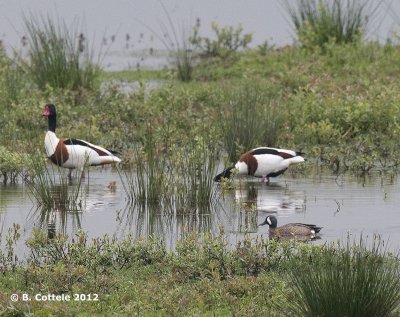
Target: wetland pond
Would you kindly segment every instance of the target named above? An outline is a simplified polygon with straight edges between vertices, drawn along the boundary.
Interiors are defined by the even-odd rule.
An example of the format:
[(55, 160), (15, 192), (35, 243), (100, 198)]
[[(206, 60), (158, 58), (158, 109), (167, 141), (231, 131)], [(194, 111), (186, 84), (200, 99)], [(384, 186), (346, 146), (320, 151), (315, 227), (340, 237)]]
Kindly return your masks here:
[[(268, 214), (275, 214), (278, 219), (278, 226), (292, 222), (312, 223), (323, 227), (319, 239), (311, 242), (318, 244), (340, 240), (345, 241), (349, 234), (351, 239), (357, 241), (361, 235), (370, 242), (376, 234), (382, 238), (389, 250), (396, 252), (400, 249), (400, 196), (398, 175), (373, 173), (361, 178), (348, 173), (339, 175), (318, 171), (293, 174), (289, 172), (274, 179), (267, 185), (254, 178), (246, 178), (235, 181), (236, 189), (222, 190), (219, 184), (215, 184), (220, 195), (217, 202), (211, 209), (206, 211), (186, 210), (182, 212), (168, 208), (138, 208), (129, 204), (118, 172), (109, 168), (91, 168), (82, 186), (83, 194), (82, 212), (53, 212), (51, 221), (57, 232), (64, 232), (71, 236), (80, 229), (87, 233), (89, 238), (101, 237), (106, 234), (120, 238), (130, 235), (134, 237), (145, 237), (151, 235), (162, 238), (169, 249), (175, 247), (177, 240), (193, 232), (208, 232), (217, 234), (223, 228), (228, 242), (233, 246), (247, 235), (253, 238), (260, 237), (268, 238), (268, 230), (266, 226), (258, 227)], [(22, 184), (0, 186), (0, 227), (2, 240), (13, 224), (20, 224), (21, 238), (17, 246), (17, 253), (23, 255), (26, 251), (25, 240), (31, 236), (34, 227), (48, 229), (48, 221), (31, 197), (29, 188)]]

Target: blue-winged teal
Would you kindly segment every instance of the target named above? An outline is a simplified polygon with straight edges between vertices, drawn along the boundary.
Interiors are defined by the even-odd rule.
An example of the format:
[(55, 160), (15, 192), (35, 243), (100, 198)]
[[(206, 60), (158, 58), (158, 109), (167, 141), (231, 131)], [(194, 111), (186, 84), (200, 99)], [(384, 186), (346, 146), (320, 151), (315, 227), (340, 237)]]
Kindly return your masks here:
[(234, 170), (236, 170), (238, 175), (248, 175), (262, 178), (262, 182), (266, 179), (269, 184), (269, 177), (275, 177), (285, 172), (286, 169), (292, 164), (304, 162), (304, 158), (301, 156), (303, 153), (290, 150), (266, 147), (260, 147), (249, 151), (241, 155), (239, 161), (233, 166), (228, 168), (221, 173), (215, 176), (214, 180), (218, 182), (223, 178), (230, 178)]
[(280, 227), (277, 227), (277, 219), (274, 215), (270, 215), (266, 217), (264, 222), (260, 224), (260, 226), (268, 224), (270, 229), (270, 235), (278, 238), (282, 237), (287, 238), (299, 238), (300, 240), (313, 239), (316, 235), (323, 228), (312, 224), (292, 223), (286, 224)]

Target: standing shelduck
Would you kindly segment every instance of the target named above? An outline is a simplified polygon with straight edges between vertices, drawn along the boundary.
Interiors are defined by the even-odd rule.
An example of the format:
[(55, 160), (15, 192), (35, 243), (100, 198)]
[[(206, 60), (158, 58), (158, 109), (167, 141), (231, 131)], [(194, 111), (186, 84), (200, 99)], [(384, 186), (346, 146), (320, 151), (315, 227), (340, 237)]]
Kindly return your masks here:
[(248, 175), (256, 177), (261, 177), (263, 182), (266, 179), (269, 184), (269, 177), (275, 177), (285, 172), (286, 169), (292, 164), (300, 163), (305, 161), (303, 157), (301, 156), (303, 153), (290, 150), (266, 147), (258, 147), (241, 155), (239, 161), (233, 166), (228, 168), (214, 178), (215, 181), (220, 182), (224, 178), (230, 178), (234, 171), (239, 175)]
[(84, 169), (85, 165), (95, 166), (121, 162), (121, 159), (114, 155), (116, 153), (101, 147), (79, 139), (59, 139), (55, 133), (57, 121), (56, 122), (57, 117), (56, 108), (53, 104), (46, 104), (43, 116), (48, 117), (48, 130), (45, 136), (45, 146), (47, 157), (55, 164), (62, 167), (70, 169), (69, 177), (73, 168), (81, 171), (84, 177)]

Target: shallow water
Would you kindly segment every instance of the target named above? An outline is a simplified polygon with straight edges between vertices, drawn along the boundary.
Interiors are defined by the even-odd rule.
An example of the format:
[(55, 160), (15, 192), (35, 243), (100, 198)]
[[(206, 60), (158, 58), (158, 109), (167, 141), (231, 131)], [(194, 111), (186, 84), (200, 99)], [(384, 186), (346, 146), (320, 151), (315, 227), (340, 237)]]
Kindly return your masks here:
[[(163, 238), (169, 248), (173, 248), (178, 239), (193, 232), (207, 232), (218, 233), (222, 225), (229, 242), (233, 245), (247, 236), (255, 237), (268, 237), (268, 228), (258, 226), (268, 214), (275, 214), (278, 219), (278, 226), (292, 222), (313, 223), (323, 227), (319, 239), (311, 243), (322, 243), (346, 239), (349, 234), (351, 239), (358, 241), (361, 235), (371, 241), (375, 235), (379, 235), (393, 252), (400, 249), (400, 203), (399, 178), (395, 175), (373, 175), (363, 178), (357, 178), (349, 174), (337, 176), (322, 172), (306, 173), (295, 177), (289, 173), (271, 180), (270, 185), (262, 184), (258, 179), (246, 178), (237, 181), (237, 190), (222, 191), (216, 183), (221, 194), (216, 205), (212, 209), (201, 212), (195, 210), (182, 212), (168, 208), (142, 209), (129, 205), (118, 173), (110, 168), (97, 169), (92, 167), (83, 187), (83, 210), (79, 212), (65, 212), (55, 211), (52, 215), (57, 231), (73, 234), (82, 228), (91, 239), (106, 234), (120, 238), (131, 234), (135, 237), (154, 235)], [(30, 197), (28, 187), (21, 185), (2, 185), (0, 189), (0, 229), (3, 237), (14, 222), (21, 225), (22, 238), (18, 246), (18, 254), (25, 252), (24, 240), (31, 236), (34, 227), (46, 229), (48, 220), (42, 221), (43, 214)], [(109, 188), (109, 184), (115, 180), (115, 190)]]

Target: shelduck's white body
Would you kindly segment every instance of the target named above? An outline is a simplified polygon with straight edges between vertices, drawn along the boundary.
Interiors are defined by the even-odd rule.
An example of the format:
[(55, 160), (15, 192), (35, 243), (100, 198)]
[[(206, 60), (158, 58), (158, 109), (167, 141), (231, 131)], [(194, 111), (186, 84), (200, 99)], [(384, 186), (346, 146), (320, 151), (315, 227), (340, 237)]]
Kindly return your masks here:
[(121, 162), (121, 160), (110, 151), (104, 148), (79, 139), (59, 139), (55, 133), (56, 123), (56, 112), (55, 105), (47, 104), (43, 116), (48, 117), (49, 123), (49, 128), (45, 136), (45, 147), (47, 156), (53, 163), (65, 168), (83, 170), (86, 165), (94, 166)]
[(238, 175), (248, 175), (265, 179), (265, 177), (269, 183), (269, 177), (275, 177), (281, 174), (292, 164), (300, 163), (305, 161), (300, 152), (296, 152), (291, 150), (266, 147), (259, 147), (242, 154), (239, 160), (234, 166), (227, 169), (215, 177), (215, 181), (219, 181), (224, 177), (229, 178), (234, 170), (236, 170)]

